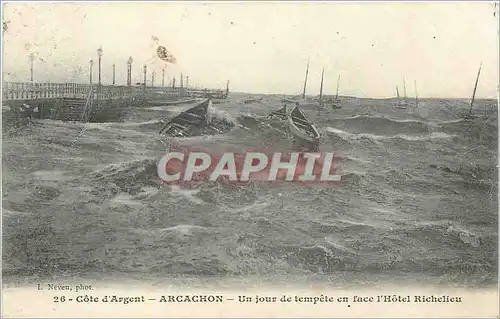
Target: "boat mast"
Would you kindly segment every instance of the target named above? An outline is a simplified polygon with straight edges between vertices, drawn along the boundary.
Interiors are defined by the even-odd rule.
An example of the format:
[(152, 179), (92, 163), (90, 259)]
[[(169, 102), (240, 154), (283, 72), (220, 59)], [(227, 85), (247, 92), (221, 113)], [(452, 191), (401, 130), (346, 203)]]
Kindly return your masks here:
[(338, 99), (339, 84), (340, 80), (340, 76), (339, 74), (338, 78), (336, 92), (336, 99)]
[(398, 86), (396, 86), (397, 99), (399, 103), (399, 101), (400, 99)]
[(418, 94), (416, 80), (414, 81), (415, 93), (415, 107), (418, 107), (418, 102), (419, 102), (418, 98)]
[(472, 99), (471, 98), (470, 106), (469, 115), (471, 115), (472, 111), (473, 104), (475, 99), (476, 90), (477, 90), (478, 81), (480, 74), (482, 66), (482, 62), (481, 61), (480, 66), (477, 75), (473, 92)]
[(406, 102), (407, 98), (407, 95), (405, 82), (405, 78), (403, 77), (404, 92), (404, 99)]
[(306, 88), (307, 84), (308, 75), (309, 67), (309, 62), (308, 60), (307, 64), (305, 76), (304, 86), (303, 89), (302, 98), (305, 99)]
[(324, 72), (324, 67), (323, 67), (321, 75), (321, 80), (320, 91), (319, 98), (320, 102), (322, 100), (323, 88)]

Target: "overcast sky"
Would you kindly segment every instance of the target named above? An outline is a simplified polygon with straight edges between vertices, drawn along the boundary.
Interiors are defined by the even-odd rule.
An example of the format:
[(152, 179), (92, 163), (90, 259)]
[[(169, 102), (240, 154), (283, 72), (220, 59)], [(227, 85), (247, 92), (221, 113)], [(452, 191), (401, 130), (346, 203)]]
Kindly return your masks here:
[[(116, 64), (117, 85), (126, 83), (126, 59), (133, 57), (133, 82), (141, 82), (143, 65), (147, 62), (148, 70), (156, 70), (156, 83), (161, 83), (161, 70), (166, 64), (155, 57), (154, 36), (178, 59), (176, 64), (167, 66), (167, 84), (174, 75), (178, 79), (181, 72), (190, 77), (190, 83), (213, 88), (223, 88), (229, 79), (231, 90), (252, 93), (282, 93), (297, 94), (301, 92), (306, 64), (310, 59), (308, 94), (319, 94), (321, 67), (326, 66), (324, 93), (335, 92), (337, 77), (341, 75), (340, 94), (364, 97), (394, 97), (396, 84), (401, 88), (405, 77), (408, 96), (413, 96), (415, 80), (421, 97), (470, 97), (479, 65), (482, 60), (483, 68), (477, 92), (478, 97), (496, 98), (498, 83), (498, 10), (495, 18), (494, 3), (459, 2), (455, 3), (371, 3), (230, 2), (226, 3), (204, 2), (167, 3), (163, 2), (110, 2), (106, 3), (89, 2), (85, 3), (4, 3), (4, 20), (7, 24), (4, 39), (3, 77), (5, 81), (29, 81), (29, 53), (37, 54), (34, 71), (36, 81), (70, 81), (88, 83), (90, 58), (97, 61), (96, 49), (103, 47), (102, 68), (103, 83), (112, 83), (112, 63)], [(94, 79), (97, 80), (97, 62), (94, 68)]]

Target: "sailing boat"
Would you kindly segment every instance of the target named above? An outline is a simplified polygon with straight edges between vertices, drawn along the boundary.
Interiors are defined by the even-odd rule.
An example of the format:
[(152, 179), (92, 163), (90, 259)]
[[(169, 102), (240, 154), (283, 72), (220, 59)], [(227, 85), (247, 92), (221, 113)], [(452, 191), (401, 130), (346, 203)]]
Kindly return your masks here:
[(319, 132), (313, 123), (309, 121), (304, 113), (300, 108), (299, 105), (295, 105), (291, 110), (288, 117), (288, 125), (291, 133), (294, 137), (294, 144), (298, 146), (302, 149), (311, 150), (317, 150), (319, 143), (320, 136)]
[(286, 98), (282, 100), (285, 103), (294, 103), (294, 104), (298, 103), (303, 106), (317, 106), (317, 104), (313, 102), (306, 100), (306, 92), (307, 84), (309, 69), (309, 62), (308, 60), (306, 68), (305, 77), (302, 95), (300, 98)]
[(469, 113), (463, 116), (464, 119), (471, 119), (476, 118), (479, 116), (472, 115), (472, 110), (475, 99), (476, 92), (479, 78), (482, 66), (482, 62), (481, 61), (480, 66), (477, 75), (474, 88), (472, 97), (470, 101), (470, 104)]
[(322, 103), (322, 98), (323, 90), (324, 74), (324, 67), (323, 67), (321, 75), (321, 79), (320, 90), (319, 101), (321, 105)]
[(418, 95), (416, 80), (414, 81), (415, 97), (415, 107), (418, 107), (419, 102)]
[(338, 93), (339, 89), (340, 75), (338, 77), (336, 92), (336, 94), (332, 104), (332, 106), (334, 109), (338, 109), (342, 108), (342, 102), (339, 98)]
[(404, 89), (404, 93), (405, 95), (404, 100), (401, 99), (399, 94), (399, 90), (398, 86), (396, 86), (397, 100), (396, 108), (401, 109), (406, 109), (408, 104), (407, 102), (406, 89), (405, 83), (403, 78)]
[(404, 94), (404, 103), (408, 104), (407, 103), (407, 94), (405, 80), (403, 77)]
[(323, 79), (323, 72), (322, 74), (321, 85), (320, 102), (320, 106), (325, 107), (323, 106), (327, 105), (334, 109), (338, 109), (342, 108), (341, 100), (338, 97), (338, 89), (339, 85), (340, 75), (339, 75), (337, 83), (337, 90), (336, 94), (334, 98), (330, 98), (323, 101), (321, 98), (322, 97)]

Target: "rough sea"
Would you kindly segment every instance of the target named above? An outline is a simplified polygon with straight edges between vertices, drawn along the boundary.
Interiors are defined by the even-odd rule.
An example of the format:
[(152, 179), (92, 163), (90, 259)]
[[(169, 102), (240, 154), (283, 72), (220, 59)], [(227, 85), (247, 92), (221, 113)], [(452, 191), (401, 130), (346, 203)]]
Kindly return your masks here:
[(220, 184), (200, 183), (189, 189), (160, 185), (155, 162), (165, 153), (166, 145), (172, 142), (191, 147), (240, 152), (264, 147), (276, 151), (289, 151), (291, 142), (285, 131), (262, 124), (262, 118), (280, 107), (283, 96), (265, 96), (259, 103), (241, 103), (249, 94), (231, 94), (226, 102), (214, 105), (217, 115), (233, 122), (235, 128), (224, 134), (171, 139), (157, 135), (162, 123), (192, 105), (131, 108), (121, 123), (87, 123), (83, 135), (76, 139), (84, 123), (38, 120), (13, 132), (3, 131), (2, 183), (3, 209), (3, 278), (5, 282), (30, 281), (46, 278), (254, 278), (267, 282), (282, 281), (324, 282), (338, 285), (354, 283), (425, 282), (464, 286), (484, 286), (496, 283), (498, 276), (497, 102), (492, 100), (477, 100), (473, 111), (481, 116), (472, 122), (461, 119), (459, 112), (468, 112), (468, 100), (421, 99), (418, 108), (395, 109), (394, 100), (345, 98), (343, 108), (338, 110), (307, 107), (302, 108), (321, 133), (321, 151), (336, 153), (335, 165), (343, 180), (334, 186), (282, 183), (278, 186), (260, 182), (235, 186)]

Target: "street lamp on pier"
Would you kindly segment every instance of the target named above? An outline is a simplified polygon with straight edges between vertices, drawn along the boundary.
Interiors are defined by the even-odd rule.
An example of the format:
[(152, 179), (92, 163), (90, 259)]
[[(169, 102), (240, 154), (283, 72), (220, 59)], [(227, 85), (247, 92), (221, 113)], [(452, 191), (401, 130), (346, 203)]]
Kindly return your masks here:
[(98, 84), (101, 85), (101, 59), (103, 54), (103, 50), (102, 47), (99, 47), (97, 51), (98, 59)]
[(36, 54), (32, 53), (29, 55), (30, 63), (30, 81), (33, 82), (34, 80), (34, 63), (35, 55)]
[(112, 78), (112, 84), (115, 85), (115, 64), (113, 64), (112, 67), (113, 71)]
[(133, 59), (134, 58), (130, 57), (129, 58), (127, 61), (128, 70), (127, 75), (127, 85), (130, 86), (131, 86), (131, 71), (132, 67)]
[(162, 71), (162, 87), (166, 86), (165, 85), (165, 68), (163, 68)]
[(154, 82), (155, 78), (155, 72), (153, 69), (151, 77), (151, 86), (153, 87), (155, 86)]
[(92, 84), (92, 80), (93, 68), (93, 63), (94, 63), (92, 59), (90, 61), (90, 65), (89, 80), (90, 84)]

